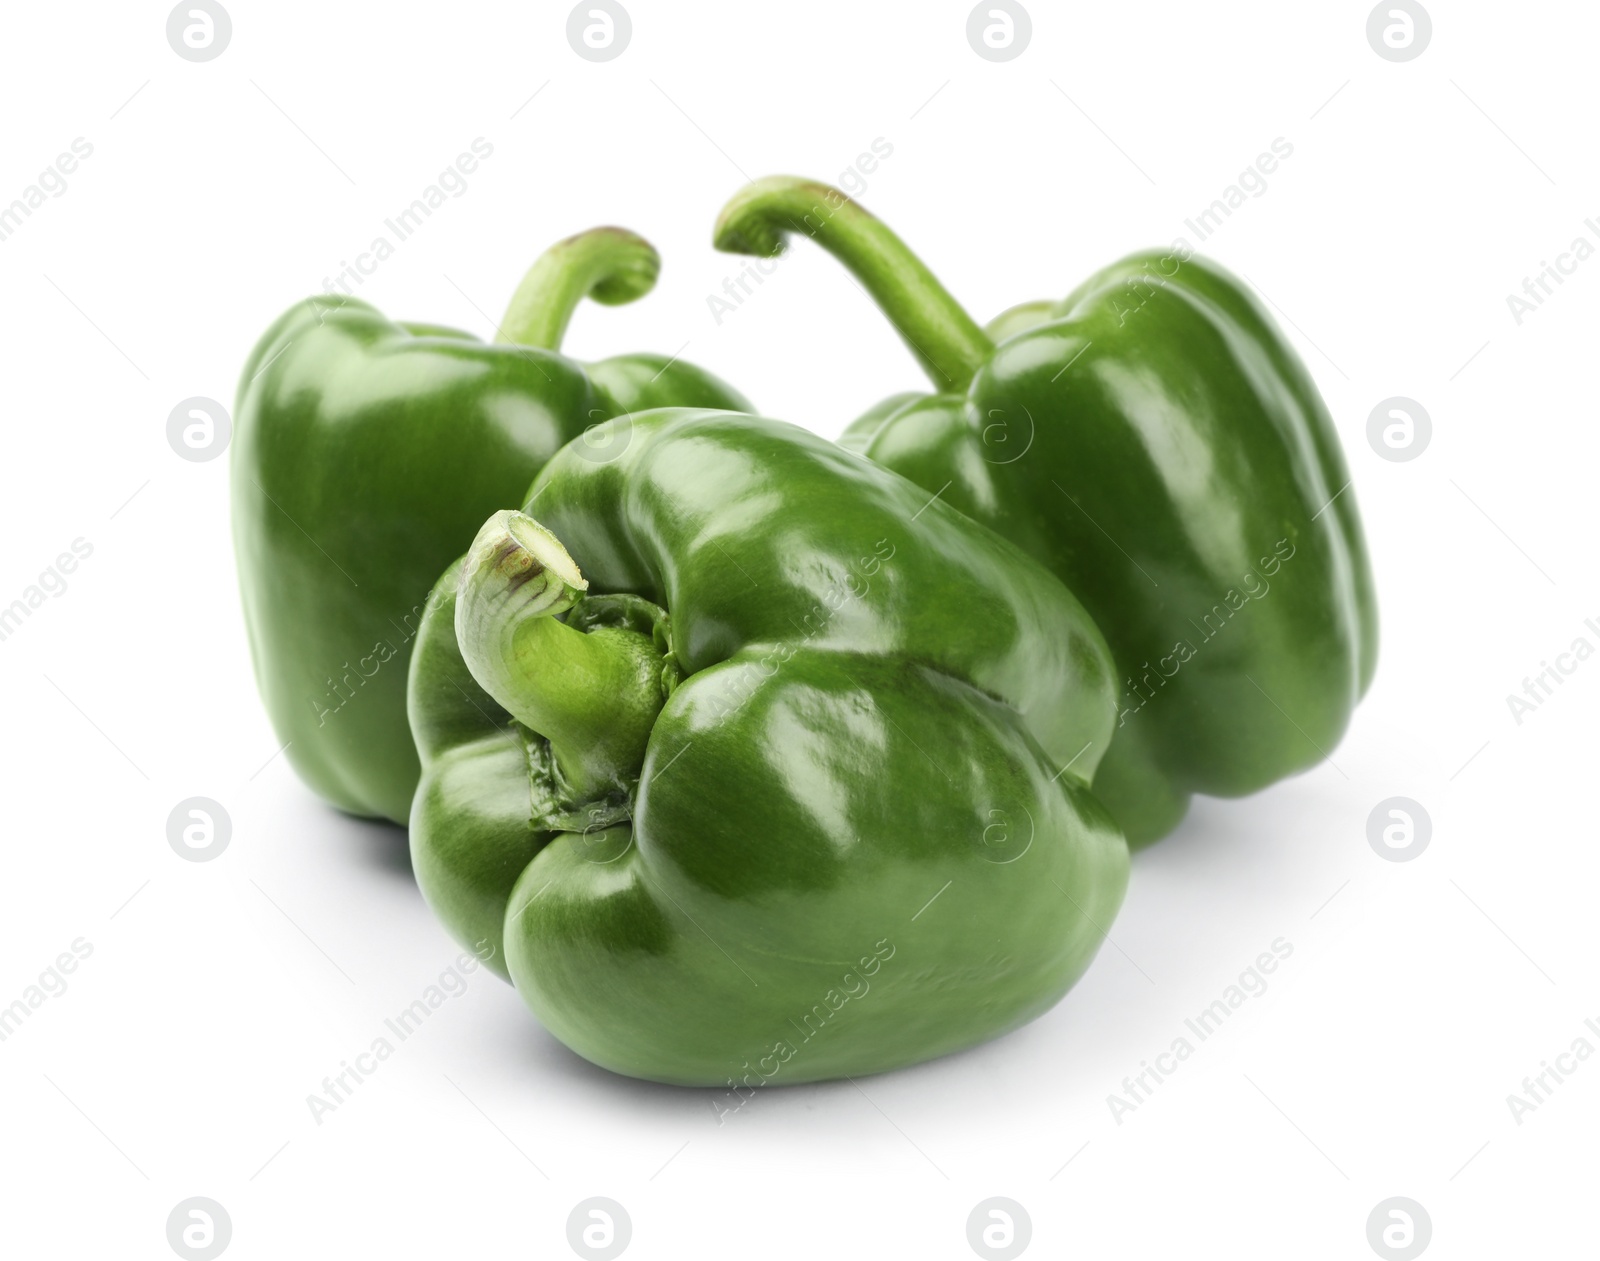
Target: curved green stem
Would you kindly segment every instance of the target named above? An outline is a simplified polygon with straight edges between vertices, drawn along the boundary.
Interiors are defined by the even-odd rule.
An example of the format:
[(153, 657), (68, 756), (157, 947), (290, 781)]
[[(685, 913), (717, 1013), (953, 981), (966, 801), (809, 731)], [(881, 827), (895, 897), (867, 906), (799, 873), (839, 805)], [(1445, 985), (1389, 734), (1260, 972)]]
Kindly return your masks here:
[(461, 567), (455, 625), (462, 656), (476, 681), (517, 720), (548, 740), (560, 773), (578, 797), (591, 798), (626, 788), (640, 774), (651, 729), (665, 699), (663, 655), (647, 634), (607, 625), (584, 632), (555, 619), (581, 602), (589, 584), (558, 539), (530, 516), (503, 510), (485, 522)]
[(576, 305), (586, 296), (606, 305), (622, 305), (643, 296), (653, 288), (660, 269), (660, 256), (647, 240), (621, 227), (598, 227), (557, 242), (534, 262), (515, 291), (499, 329), (502, 342), (558, 350)]
[(939, 391), (963, 390), (995, 346), (941, 283), (888, 227), (835, 187), (795, 177), (774, 176), (752, 182), (733, 197), (721, 211), (713, 235), (716, 249), (771, 258), (783, 251), (785, 232), (804, 233), (841, 261), (865, 287), (912, 350)]

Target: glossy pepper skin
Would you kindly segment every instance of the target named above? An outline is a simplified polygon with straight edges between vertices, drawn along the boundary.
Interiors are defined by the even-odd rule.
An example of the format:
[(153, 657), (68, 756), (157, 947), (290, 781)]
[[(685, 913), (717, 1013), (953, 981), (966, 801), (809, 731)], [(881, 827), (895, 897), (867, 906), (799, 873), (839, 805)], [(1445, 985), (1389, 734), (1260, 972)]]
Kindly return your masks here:
[(1309, 373), (1248, 286), (1185, 249), (1134, 255), (1103, 269), (1063, 300), (1015, 306), (981, 330), (890, 230), (835, 189), (779, 176), (751, 184), (724, 208), (714, 240), (724, 250), (770, 255), (781, 250), (785, 232), (805, 233), (842, 260), (881, 304), (940, 391), (888, 399), (849, 427), (840, 443), (892, 468), (1013, 541), (1060, 576), (1095, 617), (1115, 655), (1121, 687), (1118, 730), (1094, 786), (1136, 846), (1175, 828), (1194, 793), (1243, 796), (1320, 762), (1337, 743), (1375, 671), (1377, 638), (1376, 602), (1360, 520), (1336, 432)]
[(488, 344), (455, 329), (391, 322), (367, 303), (333, 294), (307, 299), (289, 310), (262, 338), (242, 371), (231, 468), (233, 525), (245, 614), (260, 689), (284, 752), (307, 785), (342, 811), (405, 822), (420, 768), (405, 718), (405, 672), (428, 592), (442, 567), (459, 555), (489, 512), (518, 503), (529, 482), (555, 451), (601, 420), (633, 409), (675, 404), (747, 408), (742, 396), (698, 367), (662, 356), (633, 354), (584, 366), (555, 352), (568, 320), (582, 296), (612, 304), (632, 301), (652, 288), (660, 262), (651, 245), (623, 229), (603, 228), (558, 243), (530, 268), (500, 327), (504, 344)]
[(1024, 554), (887, 470), (793, 426), (722, 412), (667, 409), (608, 422), (615, 458), (601, 463), (574, 444), (554, 457), (532, 487), (526, 514), (498, 513), (440, 582), (423, 622), (410, 679), (410, 716), (425, 767), (411, 819), (412, 862), (424, 895), (453, 934), (509, 977), (546, 1028), (581, 1056), (622, 1074), (672, 1083), (753, 1087), (889, 1070), (998, 1036), (1049, 1009), (1085, 970), (1123, 896), (1127, 845), (1086, 785), (1114, 724), (1115, 677), (1100, 633), (1069, 591)]

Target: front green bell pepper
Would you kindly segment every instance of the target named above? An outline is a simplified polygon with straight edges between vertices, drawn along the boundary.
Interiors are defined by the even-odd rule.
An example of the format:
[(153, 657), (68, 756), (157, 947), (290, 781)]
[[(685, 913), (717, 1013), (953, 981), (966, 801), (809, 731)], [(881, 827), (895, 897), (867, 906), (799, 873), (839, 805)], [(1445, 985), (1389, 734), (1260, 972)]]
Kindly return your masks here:
[(619, 228), (600, 228), (556, 244), (532, 266), (517, 291), (493, 345), (451, 328), (391, 322), (365, 302), (333, 295), (313, 297), (292, 307), (262, 338), (242, 371), (231, 468), (233, 522), (244, 607), (258, 682), (278, 739), (301, 778), (330, 803), (353, 814), (406, 821), (420, 766), (404, 717), (407, 662), (430, 587), (491, 511), (516, 504), (532, 478), (556, 450), (600, 421), (636, 409), (676, 404), (746, 409), (742, 396), (709, 374), (674, 357), (632, 354), (584, 365), (556, 353), (568, 321), (584, 295), (606, 304), (628, 303), (652, 289), (660, 260), (647, 241)]
[(452, 933), (513, 982), (546, 1029), (588, 1060), (636, 1078), (746, 1089), (891, 1069), (994, 1037), (1047, 1011), (1087, 968), (1123, 895), (1129, 858), (1123, 838), (1087, 786), (1115, 722), (1113, 666), (1098, 630), (1069, 591), (1026, 555), (884, 468), (792, 426), (729, 413), (664, 409), (603, 424), (610, 460), (573, 444), (552, 458), (529, 492), (526, 513), (497, 513), (434, 590), (411, 667), (409, 714), (425, 767), (411, 819), (412, 861), (422, 892)]
[(1218, 266), (1181, 249), (1133, 255), (1097, 273), (1064, 300), (1015, 306), (982, 330), (889, 229), (835, 188), (778, 176), (750, 184), (723, 209), (713, 240), (721, 250), (770, 256), (782, 251), (785, 232), (804, 233), (842, 261), (883, 309), (935, 383), (936, 395), (899, 395), (862, 416), (840, 439), (1008, 537), (1055, 572), (1083, 602), (1107, 636), (1122, 682), (1118, 731), (1094, 787), (1136, 845), (1163, 836), (1180, 822), (1192, 793), (1241, 796), (1321, 761), (1338, 742), (1376, 667), (1377, 623), (1373, 585), (1354, 495), (1332, 420), (1306, 368), (1248, 288)]

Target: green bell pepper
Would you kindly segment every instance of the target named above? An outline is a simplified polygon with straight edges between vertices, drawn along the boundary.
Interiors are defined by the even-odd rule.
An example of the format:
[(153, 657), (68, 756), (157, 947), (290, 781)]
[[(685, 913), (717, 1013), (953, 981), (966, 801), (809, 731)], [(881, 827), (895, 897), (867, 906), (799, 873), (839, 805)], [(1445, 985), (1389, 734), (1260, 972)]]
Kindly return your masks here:
[(491, 511), (515, 504), (553, 452), (605, 418), (636, 409), (676, 404), (745, 409), (743, 397), (701, 369), (667, 356), (632, 354), (585, 366), (556, 353), (568, 321), (584, 295), (606, 304), (628, 303), (652, 289), (660, 260), (648, 242), (619, 228), (600, 228), (558, 243), (532, 266), (514, 296), (495, 345), (446, 327), (391, 322), (365, 302), (333, 295), (310, 298), (290, 309), (265, 334), (244, 366), (236, 409), (231, 471), (234, 533), (246, 620), (259, 686), (278, 738), (301, 778), (330, 803), (353, 814), (406, 821), (420, 766), (404, 717), (406, 665), (429, 589)]
[(1322, 761), (1340, 738), (1376, 667), (1376, 602), (1360, 521), (1336, 432), (1308, 371), (1245, 284), (1184, 248), (1133, 255), (1098, 272), (1063, 300), (1015, 306), (981, 330), (894, 233), (835, 188), (780, 176), (751, 184), (726, 204), (713, 237), (722, 250), (768, 256), (781, 252), (785, 233), (805, 233), (841, 261), (873, 296), (927, 371), (938, 393), (888, 399), (852, 425), (841, 440), (1006, 536), (1050, 568), (1082, 601), (1107, 636), (1122, 682), (1118, 730), (1094, 787), (1134, 844), (1152, 841), (1178, 825), (1193, 793), (1241, 796)]
[(722, 412), (663, 409), (601, 425), (614, 457), (602, 462), (576, 443), (554, 456), (531, 488), (525, 514), (498, 512), (437, 586), (423, 619), (410, 675), (410, 718), (425, 767), (411, 818), (412, 861), (422, 892), (452, 933), (512, 981), (546, 1028), (583, 1057), (620, 1073), (667, 1082), (747, 1088), (888, 1070), (994, 1037), (1048, 1010), (1086, 969), (1124, 893), (1129, 855), (1119, 831), (1086, 787), (1115, 722), (1113, 666), (1098, 630), (1069, 591), (1023, 553), (887, 470), (793, 426)]

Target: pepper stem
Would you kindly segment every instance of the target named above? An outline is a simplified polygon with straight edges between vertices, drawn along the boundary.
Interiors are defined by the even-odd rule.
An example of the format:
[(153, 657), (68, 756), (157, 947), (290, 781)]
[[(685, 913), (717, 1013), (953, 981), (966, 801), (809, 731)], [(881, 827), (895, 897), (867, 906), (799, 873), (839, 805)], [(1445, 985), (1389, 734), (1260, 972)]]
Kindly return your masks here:
[(751, 182), (723, 207), (714, 230), (713, 243), (718, 250), (770, 258), (783, 252), (785, 232), (804, 233), (840, 260), (870, 293), (941, 392), (964, 390), (995, 345), (930, 271), (889, 228), (837, 188), (796, 177), (774, 176)]
[(639, 775), (652, 726), (665, 700), (663, 657), (648, 635), (622, 627), (602, 626), (585, 632), (556, 620), (583, 600), (589, 584), (558, 539), (534, 519), (514, 511), (499, 511), (484, 524), (464, 561), (459, 582), (455, 627), (462, 655), (474, 679), (512, 716), (548, 741), (562, 776), (578, 798), (590, 799), (625, 789)]
[(621, 305), (638, 299), (652, 290), (660, 270), (660, 256), (650, 243), (631, 231), (617, 227), (598, 227), (557, 242), (534, 262), (515, 291), (499, 329), (502, 342), (558, 350), (576, 306), (586, 296), (606, 305)]

